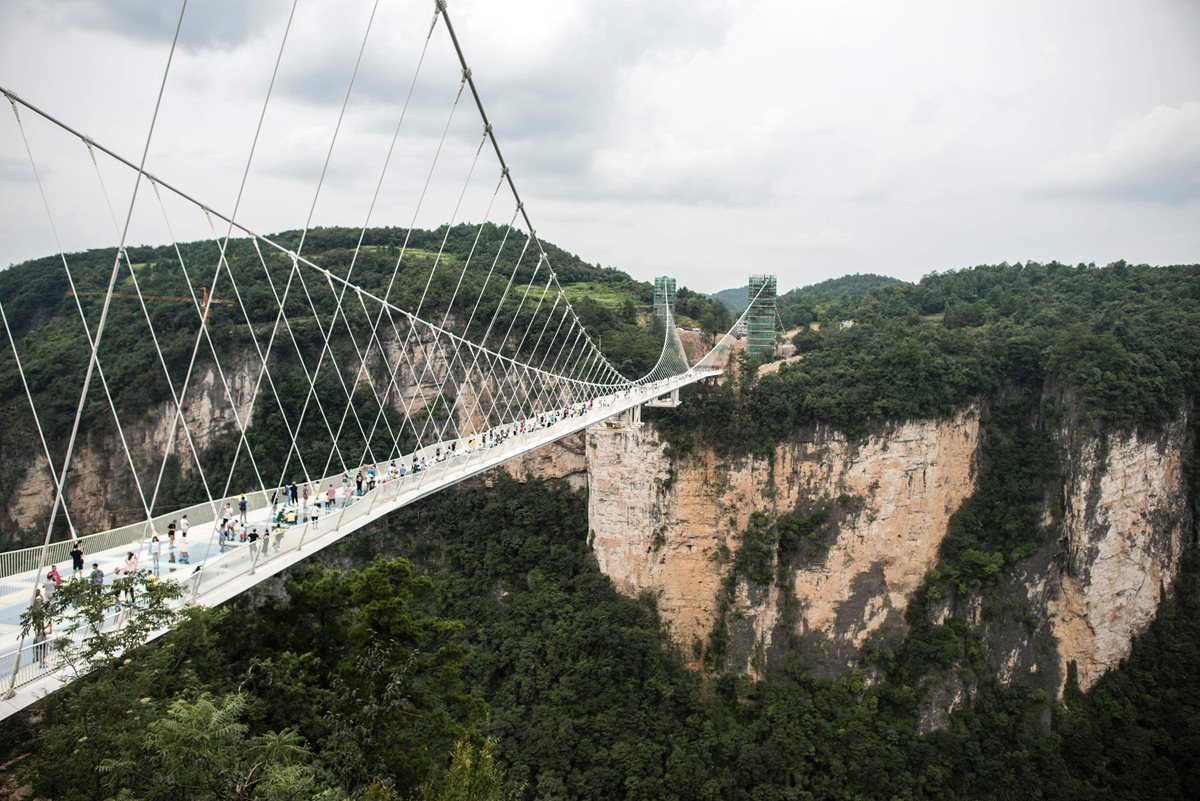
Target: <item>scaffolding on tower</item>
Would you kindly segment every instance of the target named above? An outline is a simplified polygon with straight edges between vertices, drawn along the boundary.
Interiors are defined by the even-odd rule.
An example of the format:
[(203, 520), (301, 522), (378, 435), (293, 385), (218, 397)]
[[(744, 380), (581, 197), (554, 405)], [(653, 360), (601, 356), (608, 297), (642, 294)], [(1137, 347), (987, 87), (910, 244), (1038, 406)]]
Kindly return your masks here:
[(761, 362), (769, 361), (774, 358), (776, 349), (776, 323), (777, 319), (776, 296), (776, 275), (750, 275), (748, 290), (749, 310), (746, 318), (747, 332), (747, 349), (750, 355)]

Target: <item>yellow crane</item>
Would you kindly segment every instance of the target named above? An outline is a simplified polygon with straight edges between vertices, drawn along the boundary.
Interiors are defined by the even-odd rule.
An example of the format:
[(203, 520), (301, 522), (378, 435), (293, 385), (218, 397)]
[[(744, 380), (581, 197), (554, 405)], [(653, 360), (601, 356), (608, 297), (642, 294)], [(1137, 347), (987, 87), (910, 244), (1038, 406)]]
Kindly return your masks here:
[[(211, 305), (235, 306), (234, 301), (226, 299), (217, 299), (209, 298), (207, 287), (201, 287), (201, 299), (202, 321), (203, 325), (207, 326), (208, 313)], [(142, 294), (141, 299), (146, 300), (193, 303), (195, 298), (185, 296)], [(82, 290), (78, 291), (68, 290), (65, 297), (83, 296), (92, 297), (105, 297), (107, 292), (99, 290)], [(136, 294), (114, 292), (111, 297), (125, 299), (136, 299), (140, 296)]]

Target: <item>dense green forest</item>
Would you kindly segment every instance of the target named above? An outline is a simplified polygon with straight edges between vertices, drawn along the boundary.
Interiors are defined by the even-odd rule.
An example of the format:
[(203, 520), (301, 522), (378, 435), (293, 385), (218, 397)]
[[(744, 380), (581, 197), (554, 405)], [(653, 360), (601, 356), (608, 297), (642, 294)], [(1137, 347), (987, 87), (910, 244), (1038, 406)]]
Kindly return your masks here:
[(48, 698), (36, 714), (3, 724), (5, 744), (40, 797), (68, 799), (147, 798), (502, 798), (506, 790), (528, 799), (1167, 799), (1188, 799), (1200, 778), (1193, 755), (1200, 744), (1200, 674), (1200, 561), (1190, 552), (1172, 597), (1121, 668), (1107, 675), (1087, 697), (1068, 689), (1066, 705), (1054, 707), (1040, 691), (982, 683), (969, 710), (954, 714), (947, 729), (920, 737), (916, 725), (921, 685), (900, 665), (869, 682), (863, 671), (834, 682), (814, 680), (796, 663), (767, 681), (689, 673), (664, 638), (652, 602), (618, 595), (588, 553), (585, 499), (554, 483), (521, 483), (500, 476), (446, 492), (400, 512), (386, 524), (347, 543), (331, 561), (362, 566), (344, 573), (318, 565), (292, 570), (281, 592), (269, 588), (214, 611), (195, 611), (166, 639)]
[(1200, 266), (1151, 267), (1116, 264), (1106, 267), (1031, 264), (982, 267), (928, 276), (918, 283), (880, 286), (862, 295), (845, 295), (817, 306), (820, 330), (802, 330), (793, 340), (803, 360), (757, 380), (744, 380), (687, 389), (691, 401), (656, 415), (659, 426), (679, 450), (704, 442), (723, 453), (765, 452), (801, 427), (827, 423), (853, 436), (862, 436), (889, 421), (943, 417), (978, 399), (994, 397), (1011, 387), (1030, 388), (1039, 395), (1040, 410), (1050, 418), (1060, 414), (1061, 393), (1069, 394), (1080, 424), (1092, 432), (1157, 428), (1178, 416), (1200, 387)]

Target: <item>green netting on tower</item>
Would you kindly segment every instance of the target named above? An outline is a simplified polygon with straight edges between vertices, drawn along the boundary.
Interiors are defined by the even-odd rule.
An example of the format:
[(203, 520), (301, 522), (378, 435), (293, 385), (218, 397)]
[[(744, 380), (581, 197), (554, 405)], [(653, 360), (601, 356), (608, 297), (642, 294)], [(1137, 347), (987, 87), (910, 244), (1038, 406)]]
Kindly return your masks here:
[(654, 279), (654, 311), (656, 318), (665, 322), (669, 311), (673, 316), (676, 291), (676, 281), (673, 277), (661, 276)]
[(750, 355), (761, 361), (771, 360), (775, 355), (776, 313), (776, 275), (751, 275), (749, 281), (748, 295), (749, 307), (746, 320), (747, 332), (747, 348)]

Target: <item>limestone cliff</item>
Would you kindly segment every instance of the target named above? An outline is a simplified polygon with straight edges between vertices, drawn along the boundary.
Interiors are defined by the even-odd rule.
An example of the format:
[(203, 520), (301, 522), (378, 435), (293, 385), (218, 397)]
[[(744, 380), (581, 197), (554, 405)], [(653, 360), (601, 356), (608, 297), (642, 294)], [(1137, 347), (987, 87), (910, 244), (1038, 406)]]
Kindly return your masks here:
[(499, 469), (503, 469), (519, 480), (534, 479), (564, 479), (572, 489), (580, 490), (586, 488), (588, 471), (587, 458), (585, 452), (585, 434), (580, 432), (551, 443), (507, 462)]
[[(703, 450), (674, 459), (651, 425), (640, 429), (591, 429), (587, 440), (590, 537), (600, 567), (628, 594), (652, 592), (674, 639), (694, 664), (700, 665), (719, 631), (726, 645), (715, 667), (761, 675), (788, 646), (818, 675), (841, 675), (857, 664), (867, 639), (896, 644), (908, 629), (903, 612), (937, 559), (950, 517), (974, 489), (980, 437), (979, 415), (973, 408), (952, 419), (897, 424), (858, 444), (822, 428), (779, 444), (768, 458), (745, 457), (727, 462)], [(1052, 433), (1060, 463), (1060, 485), (1048, 489), (1044, 522), (1062, 538), (1049, 537), (1039, 551), (1016, 565), (985, 598), (951, 599), (945, 609), (929, 611), (937, 619), (955, 612), (977, 626), (1002, 680), (1031, 681), (1059, 693), (1068, 663), (1076, 662), (1084, 689), (1128, 654), (1132, 637), (1146, 629), (1164, 590), (1170, 586), (1193, 527), (1183, 465), (1193, 446), (1188, 421), (1183, 417), (1157, 436), (1086, 437), (1066, 423)], [(732, 569), (758, 514), (770, 519), (822, 510), (828, 518), (819, 554), (789, 566), (784, 581), (753, 582)], [(965, 689), (947, 686), (940, 689), (962, 701)]]
[(1081, 435), (1078, 421), (1062, 422), (1052, 431), (1061, 475), (1046, 501), (1045, 518), (1060, 534), (1021, 562), (976, 606), (983, 611), (970, 617), (983, 634), (983, 644), (1001, 680), (1039, 686), (1050, 694), (1061, 695), (1071, 662), (1077, 666), (1078, 685), (1086, 691), (1130, 653), (1133, 638), (1147, 628), (1178, 573), (1183, 551), (1195, 536), (1196, 522), (1190, 509), (1184, 464), (1196, 445), (1187, 417), (1183, 415), (1155, 436), (1126, 434), (1101, 437)]
[(771, 517), (825, 506), (836, 508), (836, 525), (823, 560), (794, 570), (786, 591), (798, 601), (795, 619), (784, 629), (779, 586), (764, 588), (740, 581), (729, 611), (731, 647), (726, 667), (760, 672), (786, 637), (796, 635), (829, 673), (843, 671), (855, 661), (858, 650), (872, 634), (892, 639), (904, 631), (903, 613), (910, 597), (934, 563), (951, 514), (974, 488), (973, 461), (979, 438), (978, 414), (970, 409), (952, 420), (903, 424), (861, 443), (854, 443), (825, 428), (780, 444), (770, 458), (746, 457), (727, 463), (704, 451), (672, 461), (651, 427), (626, 431), (592, 429), (588, 435), (590, 539), (601, 567), (625, 593), (652, 591), (675, 638), (696, 661), (717, 621), (724, 578), (754, 512)]
[(1187, 420), (1183, 417), (1154, 438), (1134, 434), (1102, 440), (1077, 437), (1074, 428), (1062, 427), (1056, 437), (1067, 455), (1062, 487), (1063, 526), (1059, 591), (1046, 610), (1058, 646), (1059, 666), (1065, 671), (1068, 662), (1077, 663), (1080, 686), (1088, 690), (1107, 669), (1129, 655), (1132, 636), (1143, 632), (1153, 619), (1163, 592), (1173, 584), (1192, 524), (1183, 463), (1191, 444)]

